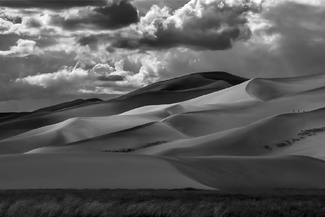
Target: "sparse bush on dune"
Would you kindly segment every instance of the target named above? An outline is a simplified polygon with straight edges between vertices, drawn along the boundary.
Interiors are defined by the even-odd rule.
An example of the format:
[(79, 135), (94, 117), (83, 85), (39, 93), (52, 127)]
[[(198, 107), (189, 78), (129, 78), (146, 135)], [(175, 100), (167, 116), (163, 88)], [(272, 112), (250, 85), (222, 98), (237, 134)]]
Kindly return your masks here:
[(150, 142), (142, 146), (135, 148), (126, 148), (118, 149), (104, 150), (104, 152), (123, 153), (131, 152), (141, 149), (149, 147), (158, 145), (163, 144), (168, 142), (166, 141), (153, 141), (155, 142)]
[(154, 141), (156, 142), (152, 142), (148, 143), (142, 147), (149, 147), (162, 144), (167, 143), (167, 141)]
[(325, 208), (323, 204), (325, 197), (324, 191), (320, 190), (281, 190), (254, 192), (236, 192), (238, 193), (197, 190), (176, 189), (174, 190), (24, 190), (6, 191), (0, 192), (0, 209), (1, 217), (7, 217), (11, 216), (18, 217), (36, 216), (57, 217), (105, 217), (109, 216), (116, 217), (142, 217), (146, 216), (179, 217), (222, 217), (245, 216), (243, 217), (260, 216), (270, 217), (279, 216), (290, 216), (294, 217), (301, 216), (325, 216)]
[(317, 134), (325, 132), (325, 127), (322, 127), (318, 128), (314, 128), (303, 130), (302, 130), (298, 133), (296, 138), (292, 138), (291, 140), (286, 140), (282, 142), (281, 142), (274, 144), (278, 147), (285, 147), (290, 146), (302, 140), (307, 138), (308, 137), (317, 135)]
[(108, 150), (104, 150), (104, 152), (108, 152), (119, 153), (125, 153), (135, 151), (136, 149), (127, 148), (123, 148), (121, 149), (116, 149)]

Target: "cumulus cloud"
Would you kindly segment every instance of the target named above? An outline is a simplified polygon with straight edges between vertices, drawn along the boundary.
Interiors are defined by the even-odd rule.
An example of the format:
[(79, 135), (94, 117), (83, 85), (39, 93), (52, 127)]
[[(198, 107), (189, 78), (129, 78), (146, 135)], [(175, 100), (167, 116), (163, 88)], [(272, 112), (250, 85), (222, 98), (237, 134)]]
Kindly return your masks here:
[(36, 54), (40, 52), (39, 48), (36, 46), (36, 42), (31, 40), (29, 40), (19, 39), (16, 45), (11, 47), (10, 50), (4, 51), (0, 51), (0, 56), (20, 57), (28, 56), (29, 55)]
[(123, 36), (114, 41), (112, 47), (131, 49), (141, 49), (145, 50), (170, 48), (180, 46), (198, 49), (219, 50), (229, 49), (235, 41), (242, 40), (246, 40), (250, 38), (251, 32), (247, 24), (248, 21), (246, 17), (247, 13), (253, 13), (260, 12), (261, 8), (261, 2), (257, 3), (254, 1), (228, 1), (218, 0), (214, 1), (208, 0), (192, 0), (181, 8), (172, 13), (169, 8), (165, 7), (161, 8), (155, 5), (150, 10), (144, 17), (141, 17), (140, 21), (133, 33), (123, 37)]
[(139, 11), (140, 15), (144, 16), (150, 9), (152, 7), (153, 3), (161, 8), (165, 6), (169, 8), (174, 11), (182, 7), (187, 3), (190, 1), (188, 0), (179, 0), (175, 1), (165, 0), (154, 1), (142, 0), (136, 0), (132, 1), (132, 3)]
[(246, 77), (286, 77), (311, 74), (324, 73), (325, 63), (322, 58), (325, 56), (325, 27), (323, 22), (325, 15), (325, 1), (307, 1), (301, 0), (297, 1), (289, 0), (291, 1), (280, 1), (270, 4), (264, 9), (262, 13), (248, 17), (252, 36), (249, 40), (237, 42), (232, 49), (221, 51), (195, 51), (188, 50), (181, 53), (174, 50), (170, 55), (168, 67), (169, 71), (177, 72), (180, 74), (185, 74), (196, 71), (222, 70)]
[(0, 0), (0, 7), (21, 8), (38, 8), (53, 9), (58, 10), (56, 9), (61, 9), (77, 7), (94, 6), (103, 6), (107, 4), (107, 0), (83, 0), (79, 1), (73, 0), (54, 0), (56, 1), (50, 0), (17, 0), (19, 1), (13, 0)]
[(0, 12), (0, 16), (1, 18), (14, 24), (19, 23), (23, 22), (22, 21), (22, 18), (18, 16), (12, 16), (8, 15), (3, 12)]
[(127, 91), (136, 89), (154, 82), (159, 78), (158, 73), (164, 65), (154, 57), (148, 56), (137, 57), (135, 61), (139, 61), (140, 67), (137, 72), (131, 71), (127, 71), (124, 60), (121, 60), (112, 65), (107, 63), (99, 63), (89, 69), (85, 68), (82, 63), (78, 63), (75, 67), (65, 67), (53, 73), (41, 73), (39, 74), (26, 76), (21, 78), (15, 79), (15, 83), (40, 87), (51, 90), (56, 94), (69, 93), (74, 92), (75, 94), (80, 93), (100, 93), (115, 94), (126, 93)]
[[(0, 15), (0, 50), (5, 51), (16, 45), (16, 44), (19, 39), (24, 40), (34, 41), (37, 48), (41, 48), (51, 46), (57, 44), (59, 39), (66, 36), (60, 34), (46, 25), (45, 23), (41, 23), (40, 15), (29, 16), (21, 18), (21, 22), (17, 23), (11, 21), (4, 18), (7, 14), (5, 12), (3, 16)], [(11, 53), (10, 51), (6, 53)]]

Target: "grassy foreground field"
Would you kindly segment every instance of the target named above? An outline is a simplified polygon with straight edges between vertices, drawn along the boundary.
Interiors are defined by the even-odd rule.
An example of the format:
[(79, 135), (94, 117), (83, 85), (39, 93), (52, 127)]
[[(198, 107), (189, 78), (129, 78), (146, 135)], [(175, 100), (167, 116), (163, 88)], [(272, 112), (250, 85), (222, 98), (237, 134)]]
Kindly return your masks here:
[(72, 217), (76, 216), (99, 217), (103, 216), (122, 217), (124, 216), (141, 217), (157, 216), (162, 217), (202, 217), (209, 216), (224, 217), (245, 216), (249, 217), (254, 216), (278, 216), (293, 217), (302, 216), (306, 217), (311, 216), (325, 216), (325, 191), (311, 190), (300, 191), (294, 190), (278, 190), (259, 192), (229, 192), (207, 191), (188, 189), (181, 190), (16, 190), (0, 191), (0, 216), (25, 217), (33, 216), (56, 217)]

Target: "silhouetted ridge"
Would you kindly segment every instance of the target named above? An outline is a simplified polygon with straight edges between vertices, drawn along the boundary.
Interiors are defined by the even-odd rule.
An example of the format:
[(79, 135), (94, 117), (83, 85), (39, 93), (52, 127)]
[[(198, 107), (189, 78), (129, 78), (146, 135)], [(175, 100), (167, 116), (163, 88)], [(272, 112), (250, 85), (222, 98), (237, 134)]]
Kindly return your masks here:
[[(235, 85), (242, 83), (249, 79), (241, 77), (222, 71), (213, 71), (209, 72), (200, 72), (178, 77), (167, 80), (160, 81), (134, 91), (124, 95), (115, 99), (125, 99), (131, 96), (147, 93), (146, 92), (171, 91), (181, 91), (190, 90), (192, 91), (206, 89), (214, 89), (214, 91), (220, 90)], [(191, 98), (198, 97), (196, 96)]]
[(89, 99), (78, 99), (71, 101), (58, 104), (51, 106), (46, 107), (39, 109), (38, 109), (32, 112), (42, 112), (49, 111), (47, 112), (54, 111), (70, 108), (84, 104), (92, 103), (95, 102), (99, 102), (103, 101), (103, 100), (96, 98), (93, 98)]
[(70, 108), (70, 109), (76, 106), (85, 105), (91, 103), (100, 102), (104, 101), (103, 100), (96, 98), (93, 98), (89, 99), (78, 99), (71, 101), (58, 104), (51, 106), (50, 106), (35, 110), (31, 112), (14, 112), (0, 113), (0, 123), (10, 121), (19, 118), (29, 118), (52, 112)]
[(244, 82), (248, 80), (250, 80), (249, 79), (235, 75), (222, 71), (214, 71), (210, 72), (199, 72), (194, 74), (198, 74), (205, 78), (215, 80), (222, 80), (226, 81), (231, 84), (234, 85), (236, 85)]
[(4, 113), (0, 113), (0, 123), (3, 122), (17, 118), (30, 114), (29, 112), (6, 112)]

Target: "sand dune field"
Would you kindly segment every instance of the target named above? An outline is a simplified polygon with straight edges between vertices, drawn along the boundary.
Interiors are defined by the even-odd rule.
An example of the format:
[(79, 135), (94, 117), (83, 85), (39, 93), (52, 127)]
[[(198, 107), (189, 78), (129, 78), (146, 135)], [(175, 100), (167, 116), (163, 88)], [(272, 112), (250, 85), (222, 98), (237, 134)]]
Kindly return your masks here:
[(223, 72), (194, 73), (193, 74), (165, 81), (161, 81), (111, 100), (103, 101), (95, 99), (74, 101), (42, 109), (29, 113), (0, 115), (0, 189), (68, 188), (124, 188), (128, 189), (143, 188), (163, 189), (189, 188), (230, 190), (235, 189), (316, 188), (325, 189), (325, 76), (321, 75), (287, 78), (260, 78), (246, 79)]

